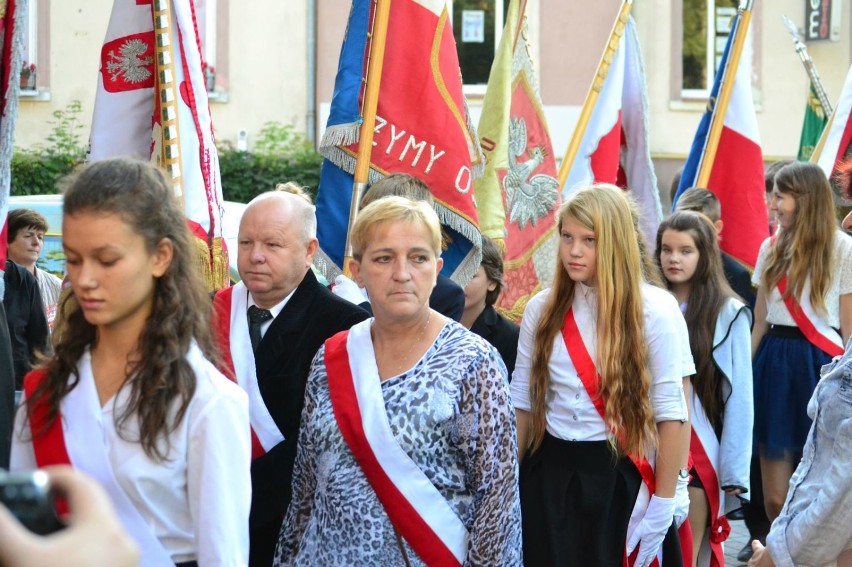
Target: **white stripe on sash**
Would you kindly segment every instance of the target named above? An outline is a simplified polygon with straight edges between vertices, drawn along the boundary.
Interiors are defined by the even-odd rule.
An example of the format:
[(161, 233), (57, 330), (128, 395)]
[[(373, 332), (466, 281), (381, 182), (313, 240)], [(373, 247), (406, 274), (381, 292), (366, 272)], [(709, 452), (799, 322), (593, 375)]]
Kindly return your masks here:
[(399, 445), (391, 430), (382, 395), (381, 384), (370, 334), (371, 319), (351, 327), (348, 335), (347, 349), (353, 382), (367, 440), (381, 467), (400, 492), (458, 560), (460, 564), (464, 563), (467, 553), (469, 535), (467, 529), (443, 496), (418, 466)]
[[(690, 407), (691, 425), (694, 432), (700, 441), (701, 445), (715, 472), (717, 483), (715, 487), (707, 486), (705, 479), (701, 479), (705, 491), (714, 490), (718, 492), (718, 506), (716, 511), (709, 505), (710, 523), (711, 527), (718, 518), (725, 516), (724, 510), (725, 494), (718, 482), (720, 477), (719, 468), (720, 444), (713, 427), (694, 390), (689, 399)], [(712, 551), (709, 543), (709, 537), (705, 537), (702, 543), (698, 559), (698, 567), (710, 567)], [(698, 526), (692, 529), (700, 529)], [(724, 546), (720, 541), (719, 545)]]
[(103, 414), (91, 367), (91, 359), (88, 351), (79, 361), (80, 380), (77, 386), (71, 390), (61, 403), (63, 434), (68, 455), (74, 468), (85, 472), (96, 479), (107, 492), (124, 527), (139, 546), (141, 557), (140, 565), (144, 567), (160, 567), (174, 564), (171, 556), (155, 535), (152, 527), (140, 513), (115, 478), (104, 443)]
[(251, 427), (266, 452), (285, 440), (271, 415), (261, 395), (257, 381), (255, 360), (248, 331), (247, 310), (247, 290), (243, 282), (238, 282), (233, 288), (231, 302), (229, 343), (237, 384), (247, 392), (249, 399), (249, 415)]
[(811, 323), (816, 331), (831, 343), (835, 344), (842, 354), (844, 347), (842, 339), (838, 332), (826, 322), (823, 318), (819, 316), (810, 302), (811, 285), (810, 276), (807, 276), (802, 290), (801, 297), (796, 298), (802, 313)]

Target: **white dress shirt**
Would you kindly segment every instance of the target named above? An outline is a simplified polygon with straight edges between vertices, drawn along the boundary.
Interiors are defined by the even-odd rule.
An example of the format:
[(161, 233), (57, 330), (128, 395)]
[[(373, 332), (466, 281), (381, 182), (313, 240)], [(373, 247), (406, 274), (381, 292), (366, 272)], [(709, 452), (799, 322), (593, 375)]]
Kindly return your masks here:
[[(650, 395), (656, 421), (687, 421), (687, 410), (681, 379), (695, 371), (688, 345), (686, 325), (675, 299), (666, 291), (643, 283), (642, 288), (645, 334), (649, 349), (649, 363), (652, 380)], [(554, 346), (549, 365), (551, 379), (546, 401), (546, 426), (549, 433), (557, 438), (574, 441), (599, 441), (608, 439), (608, 429), (585, 389), (569, 356), (561, 332), (554, 338)], [(532, 411), (529, 386), (535, 333), (550, 289), (539, 293), (531, 299), (525, 310), (521, 327), (517, 360), (510, 388), (514, 407), (526, 411)], [(583, 341), (592, 359), (596, 360), (597, 323), (597, 293), (595, 289), (579, 283), (575, 288), (573, 304), (574, 316)]]
[[(840, 329), (840, 296), (852, 293), (852, 239), (844, 233), (838, 230), (835, 235), (833, 250), (834, 276), (825, 296), (825, 305), (827, 313), (817, 311), (826, 324), (836, 329)], [(797, 326), (781, 296), (777, 286), (770, 291), (764, 290), (767, 308), (766, 323), (786, 326)], [(761, 245), (751, 282), (756, 286), (762, 285), (762, 278), (767, 255), (768, 255), (771, 238), (767, 238)], [(808, 295), (810, 292), (810, 275), (806, 279)]]
[[(127, 420), (122, 438), (116, 429), (115, 417), (129, 401), (130, 388), (124, 388), (104, 404), (98, 417), (103, 438), (87, 440), (88, 444), (102, 443), (116, 480), (175, 563), (197, 560), (199, 566), (242, 566), (248, 563), (248, 520), (251, 496), (248, 404), (246, 394), (237, 385), (226, 378), (193, 345), (187, 357), (197, 377), (196, 389), (183, 418), (169, 437), (171, 449), (166, 460), (161, 462), (151, 459), (143, 450), (138, 441), (139, 422), (135, 415)], [(30, 470), (37, 467), (29, 428), (24, 411), (17, 411), (10, 463), (10, 470)], [(90, 354), (88, 350), (79, 361), (81, 379), (93, 380)], [(160, 447), (165, 451), (167, 444), (161, 438)]]
[[(260, 336), (263, 337), (273, 321), (280, 313), (294, 294), (297, 288), (294, 288), (284, 299), (272, 307), (268, 309), (273, 317), (271, 318), (261, 324), (260, 329)], [(264, 309), (257, 305), (249, 291), (247, 290), (247, 309), (252, 306), (256, 306), (261, 309)]]

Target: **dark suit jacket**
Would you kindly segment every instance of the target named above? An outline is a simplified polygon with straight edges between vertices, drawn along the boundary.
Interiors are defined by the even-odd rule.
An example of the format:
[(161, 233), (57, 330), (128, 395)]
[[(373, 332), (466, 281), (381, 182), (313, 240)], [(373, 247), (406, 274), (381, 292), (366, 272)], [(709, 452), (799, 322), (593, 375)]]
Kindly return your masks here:
[(476, 320), (470, 330), (485, 339), (497, 349), (507, 368), (509, 381), (511, 379), (516, 361), (519, 337), (519, 326), (504, 318), (489, 305), (484, 310)]
[(261, 340), (255, 354), (257, 378), (260, 392), (271, 415), (286, 439), (263, 456), (252, 462), (252, 477), (253, 491), (250, 523), (260, 525), (281, 520), (291, 499), (291, 483), (305, 389), (311, 363), (317, 351), (324, 341), (340, 331), (368, 318), (368, 314), (361, 308), (334, 295), (318, 282), (312, 271), (308, 270), (303, 280), (278, 316), (274, 319)]
[(751, 277), (747, 269), (744, 267), (731, 256), (726, 253), (722, 252), (722, 261), (725, 277), (732, 289), (753, 309), (755, 304), (756, 299), (754, 290), (751, 283)]
[(450, 279), (438, 273), (436, 285), (430, 297), (429, 303), (431, 308), (457, 322), (460, 320), (464, 310), (465, 301), (464, 288)]

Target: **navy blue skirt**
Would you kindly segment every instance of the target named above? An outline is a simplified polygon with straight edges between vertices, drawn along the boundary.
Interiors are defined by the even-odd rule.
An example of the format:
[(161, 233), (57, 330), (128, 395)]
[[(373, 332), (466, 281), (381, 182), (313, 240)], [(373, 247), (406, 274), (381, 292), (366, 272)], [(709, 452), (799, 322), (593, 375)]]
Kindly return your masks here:
[(801, 453), (811, 426), (811, 420), (807, 414), (807, 406), (819, 379), (820, 368), (831, 360), (830, 356), (812, 344), (794, 327), (776, 327), (770, 329), (761, 341), (753, 363), (754, 382), (755, 440), (761, 456), (768, 459), (781, 459), (796, 462), (801, 458)]

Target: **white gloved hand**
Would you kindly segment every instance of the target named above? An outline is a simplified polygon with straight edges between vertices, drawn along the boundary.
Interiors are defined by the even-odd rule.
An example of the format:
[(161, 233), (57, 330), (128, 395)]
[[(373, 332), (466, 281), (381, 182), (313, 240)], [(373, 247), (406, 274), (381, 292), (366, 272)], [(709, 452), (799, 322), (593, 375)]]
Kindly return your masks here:
[(634, 567), (648, 567), (656, 556), (668, 530), (672, 524), (676, 498), (662, 498), (655, 495), (652, 496), (643, 518), (627, 541), (627, 554), (631, 555), (634, 549), (639, 545), (639, 550)]
[(688, 490), (688, 478), (684, 478), (678, 477), (675, 495), (675, 503), (673, 516), (677, 527), (681, 526), (688, 516), (690, 502)]
[(331, 288), (332, 293), (356, 305), (359, 305), (365, 302), (370, 303), (365, 289), (360, 287), (351, 279), (342, 274), (335, 277), (334, 284)]

